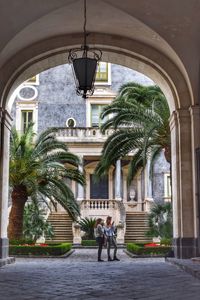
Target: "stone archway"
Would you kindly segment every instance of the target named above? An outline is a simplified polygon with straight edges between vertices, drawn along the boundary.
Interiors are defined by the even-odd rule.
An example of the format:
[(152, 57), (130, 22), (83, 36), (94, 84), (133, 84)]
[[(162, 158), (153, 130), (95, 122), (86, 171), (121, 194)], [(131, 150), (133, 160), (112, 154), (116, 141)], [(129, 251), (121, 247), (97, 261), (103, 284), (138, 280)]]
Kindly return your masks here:
[[(91, 45), (96, 45), (102, 48), (103, 52), (103, 60), (109, 62), (123, 65), (145, 74), (153, 79), (162, 89), (168, 101), (171, 113), (171, 118), (170, 123), (171, 129), (172, 151), (172, 179), (174, 222), (174, 244), (176, 257), (183, 258), (195, 256), (198, 250), (197, 243), (198, 234), (196, 193), (195, 149), (200, 146), (199, 138), (196, 139), (199, 129), (199, 106), (195, 106), (191, 89), (187, 75), (183, 68), (182, 70), (168, 57), (147, 45), (124, 37), (114, 36), (99, 34), (90, 34), (89, 40)], [(11, 96), (16, 87), (25, 80), (38, 73), (51, 67), (67, 62), (67, 50), (79, 44), (80, 34), (65, 36), (60, 36), (37, 43), (17, 54), (3, 69), (5, 76), (0, 88), (1, 104), (1, 158), (0, 179), (1, 203), (0, 228), (1, 248), (0, 257), (7, 257), (7, 217), (8, 171), (9, 135), (10, 121), (9, 112), (12, 105)], [(11, 64), (15, 61), (15, 65)]]

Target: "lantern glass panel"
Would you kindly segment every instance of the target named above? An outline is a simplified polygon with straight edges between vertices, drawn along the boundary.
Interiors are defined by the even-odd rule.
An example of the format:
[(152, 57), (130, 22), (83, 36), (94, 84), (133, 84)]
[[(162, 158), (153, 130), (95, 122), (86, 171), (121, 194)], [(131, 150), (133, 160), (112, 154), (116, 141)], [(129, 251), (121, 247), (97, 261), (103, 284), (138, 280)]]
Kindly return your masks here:
[(95, 75), (97, 66), (97, 60), (93, 58), (89, 58), (87, 57), (85, 58), (78, 58), (73, 60), (73, 65), (75, 76), (77, 80), (77, 84), (79, 89), (82, 90), (91, 90), (93, 87), (95, 79)]

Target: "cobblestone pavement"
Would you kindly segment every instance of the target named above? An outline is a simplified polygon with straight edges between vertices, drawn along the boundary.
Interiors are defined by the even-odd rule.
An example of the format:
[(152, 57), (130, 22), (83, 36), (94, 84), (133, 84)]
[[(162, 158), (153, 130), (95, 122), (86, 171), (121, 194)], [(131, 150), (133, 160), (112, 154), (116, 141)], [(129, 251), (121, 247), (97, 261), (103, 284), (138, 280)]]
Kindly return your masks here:
[[(121, 249), (119, 252), (120, 262), (104, 262), (100, 263), (96, 262), (96, 250), (81, 249), (75, 251), (70, 257), (63, 259), (17, 259), (16, 264), (8, 265), (0, 269), (0, 300), (7, 300), (36, 299), (58, 299), (69, 300), (74, 299), (85, 300), (89, 299), (116, 300), (134, 300), (138, 299), (161, 300), (187, 300), (191, 299), (195, 300), (200, 299), (200, 281), (171, 264), (165, 263), (163, 259), (130, 259)], [(104, 249), (104, 259), (106, 259)]]

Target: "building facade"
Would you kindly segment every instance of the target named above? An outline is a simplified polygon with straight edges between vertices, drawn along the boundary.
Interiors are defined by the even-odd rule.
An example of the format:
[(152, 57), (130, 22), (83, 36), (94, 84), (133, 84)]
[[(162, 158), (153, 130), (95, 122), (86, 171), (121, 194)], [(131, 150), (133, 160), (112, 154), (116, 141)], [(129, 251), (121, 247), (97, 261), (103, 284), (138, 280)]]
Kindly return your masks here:
[[(154, 202), (159, 203), (171, 200), (170, 173), (169, 165), (165, 159), (162, 152), (154, 164), (153, 176), (151, 178), (148, 163), (145, 169), (135, 177), (130, 186), (127, 185), (127, 180), (128, 164), (131, 157), (131, 152), (126, 158), (117, 161), (116, 165), (111, 167), (107, 176), (102, 179), (97, 183), (94, 179), (94, 171), (100, 158), (103, 144), (107, 138), (112, 132), (112, 129), (106, 130), (104, 135), (100, 132), (99, 127), (102, 121), (99, 117), (104, 106), (110, 103), (115, 97), (119, 88), (124, 84), (128, 82), (136, 82), (145, 85), (155, 84), (150, 79), (140, 73), (122, 66), (101, 62), (98, 68), (95, 86), (95, 90), (94, 95), (84, 100), (76, 94), (71, 66), (67, 64), (50, 69), (35, 76), (21, 85), (13, 106), (12, 113), (14, 124), (19, 131), (23, 132), (30, 122), (34, 121), (34, 128), (37, 134), (50, 127), (58, 127), (57, 139), (66, 142), (70, 151), (78, 155), (82, 162), (81, 169), (84, 173), (86, 178), (86, 186), (85, 188), (73, 182), (69, 183), (81, 208), (81, 217), (101, 217), (105, 219), (107, 215), (112, 215), (114, 220), (119, 227), (118, 241), (122, 243), (126, 240), (145, 240), (144, 231), (140, 234), (130, 230), (131, 224), (127, 226), (127, 220), (139, 217), (145, 219), (147, 213)], [(78, 227), (73, 228), (74, 243), (80, 243), (80, 238), (78, 231)], [(57, 215), (64, 213), (63, 209), (58, 204), (58, 210)]]

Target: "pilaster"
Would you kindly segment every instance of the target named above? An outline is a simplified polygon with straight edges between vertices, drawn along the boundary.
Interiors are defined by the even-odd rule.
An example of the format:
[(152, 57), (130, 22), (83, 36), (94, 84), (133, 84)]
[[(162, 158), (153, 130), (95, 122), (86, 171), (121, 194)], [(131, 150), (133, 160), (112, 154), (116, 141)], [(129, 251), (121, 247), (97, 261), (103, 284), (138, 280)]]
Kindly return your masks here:
[(194, 224), (194, 217), (193, 186), (192, 147), (191, 115), (189, 109), (180, 109), (172, 113), (170, 121), (172, 153), (172, 160), (171, 164), (172, 168), (172, 185), (173, 207), (173, 228), (175, 256), (179, 258), (188, 258), (194, 256), (196, 253), (196, 248)]
[(10, 135), (10, 131), (12, 123), (12, 119), (8, 112), (4, 110), (3, 111), (1, 107), (0, 112), (0, 122), (1, 126), (0, 131), (0, 183), (0, 259), (4, 259), (8, 257), (8, 250), (9, 245), (7, 236), (8, 216), (8, 192), (9, 188), (8, 183), (9, 185), (9, 157)]
[(193, 170), (192, 174), (193, 180), (193, 192), (194, 224), (194, 231), (195, 237), (198, 241), (198, 246), (197, 244), (198, 251), (197, 255), (199, 255), (200, 253), (200, 224), (199, 220), (200, 212), (200, 106), (198, 105), (194, 105), (196, 106), (191, 106), (189, 110), (190, 111), (191, 119), (191, 135), (192, 153), (192, 164)]

